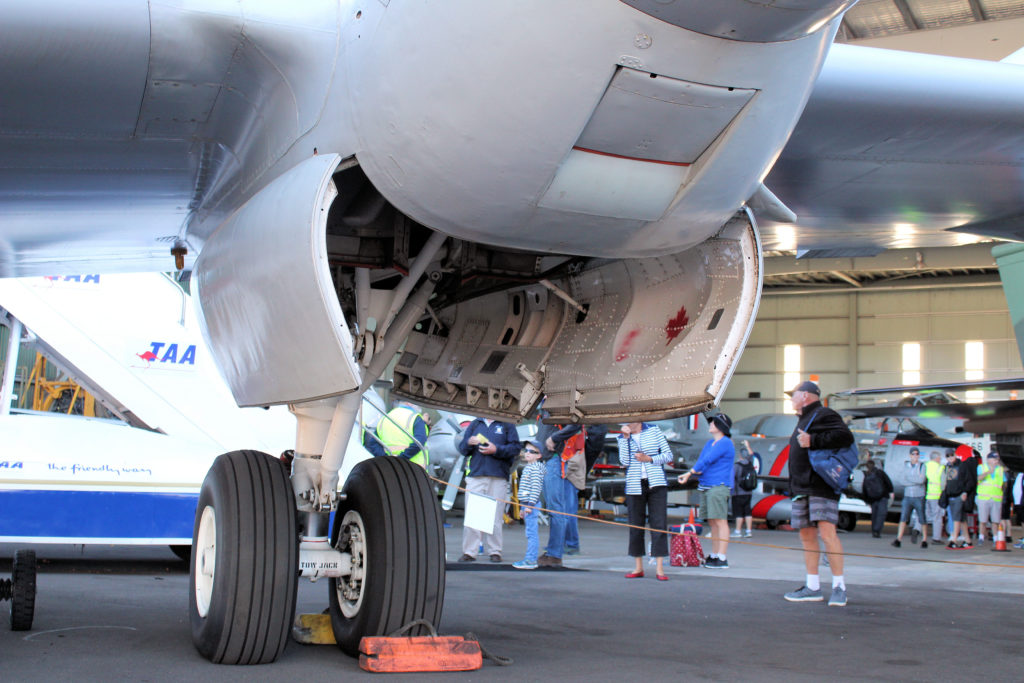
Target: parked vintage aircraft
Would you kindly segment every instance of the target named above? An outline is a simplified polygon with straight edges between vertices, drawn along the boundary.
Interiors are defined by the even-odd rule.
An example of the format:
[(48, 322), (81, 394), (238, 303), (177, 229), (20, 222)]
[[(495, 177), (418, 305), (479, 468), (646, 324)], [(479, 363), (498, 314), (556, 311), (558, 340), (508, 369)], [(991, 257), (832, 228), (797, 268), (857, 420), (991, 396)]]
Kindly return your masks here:
[[(291, 480), (266, 454), (228, 452), (213, 465), (200, 495), (190, 596), (193, 642), (205, 657), (224, 663), (272, 662), (288, 641), (298, 575), (329, 575), (332, 623), (341, 648), (353, 653), (362, 635), (387, 633), (416, 618), (439, 621), (445, 589), (441, 518), (424, 472), (387, 457), (356, 466), (339, 494), (339, 477), (361, 396), (402, 349), (394, 373), (396, 394), (444, 409), (519, 420), (544, 396), (554, 420), (661, 419), (709, 409), (720, 399), (745, 344), (759, 301), (762, 246), (836, 249), (961, 243), (975, 234), (1010, 234), (1017, 230), (1024, 178), (1024, 68), (831, 45), (841, 16), (854, 0), (783, 2), (617, 0), (513, 3), (218, 0), (191, 2), (4, 0), (0, 29), (0, 273), (7, 276), (151, 269), (194, 264), (205, 335), (240, 406), (290, 405), (299, 422)], [(302, 551), (295, 531), (302, 511)]]
[[(945, 401), (932, 402), (904, 401), (899, 405), (868, 405), (845, 409), (844, 412), (862, 417), (921, 418), (942, 418), (963, 420), (963, 432), (977, 435), (988, 434), (1004, 463), (1013, 471), (1024, 471), (1024, 451), (1021, 436), (1024, 431), (1024, 402), (1016, 399), (1001, 399), (975, 402)], [(913, 394), (964, 391), (1016, 391), (1024, 388), (1024, 378), (995, 379), (924, 385), (850, 389), (835, 395), (851, 397), (909, 393)]]

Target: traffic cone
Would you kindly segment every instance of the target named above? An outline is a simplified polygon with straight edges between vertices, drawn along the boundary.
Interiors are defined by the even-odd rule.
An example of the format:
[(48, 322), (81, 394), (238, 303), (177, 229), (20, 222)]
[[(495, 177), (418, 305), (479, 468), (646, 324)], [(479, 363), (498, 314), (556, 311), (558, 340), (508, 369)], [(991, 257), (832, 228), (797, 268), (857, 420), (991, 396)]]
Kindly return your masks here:
[(688, 524), (691, 525), (695, 525), (695, 513), (693, 507), (690, 507), (689, 512)]
[(1000, 524), (998, 531), (996, 540), (995, 545), (992, 549), (992, 551), (1009, 552), (1005, 539), (1005, 535), (1001, 525)]

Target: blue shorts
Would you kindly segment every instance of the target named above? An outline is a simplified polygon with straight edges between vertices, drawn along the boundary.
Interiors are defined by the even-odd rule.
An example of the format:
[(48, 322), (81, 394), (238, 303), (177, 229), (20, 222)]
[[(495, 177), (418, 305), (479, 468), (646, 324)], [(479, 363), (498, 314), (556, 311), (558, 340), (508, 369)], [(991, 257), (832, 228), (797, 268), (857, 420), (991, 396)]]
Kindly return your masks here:
[(904, 496), (902, 502), (900, 522), (909, 522), (911, 518), (911, 511), (916, 510), (918, 515), (918, 519), (920, 523), (924, 524), (928, 523), (924, 509), (924, 497), (908, 497)]

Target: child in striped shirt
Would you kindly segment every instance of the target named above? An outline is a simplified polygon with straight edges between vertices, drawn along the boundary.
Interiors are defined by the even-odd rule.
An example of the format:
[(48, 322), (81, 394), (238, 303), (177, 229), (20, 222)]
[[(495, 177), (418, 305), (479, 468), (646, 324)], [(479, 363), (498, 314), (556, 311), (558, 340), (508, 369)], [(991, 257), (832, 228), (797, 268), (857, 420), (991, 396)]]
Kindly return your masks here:
[(524, 559), (518, 562), (513, 563), (513, 567), (519, 569), (536, 569), (539, 546), (538, 521), (540, 512), (536, 506), (540, 499), (543, 488), (545, 469), (544, 465), (540, 463), (541, 451), (539, 446), (534, 442), (526, 442), (522, 459), (527, 463), (520, 476), (517, 494), (522, 509), (526, 532), (527, 546)]

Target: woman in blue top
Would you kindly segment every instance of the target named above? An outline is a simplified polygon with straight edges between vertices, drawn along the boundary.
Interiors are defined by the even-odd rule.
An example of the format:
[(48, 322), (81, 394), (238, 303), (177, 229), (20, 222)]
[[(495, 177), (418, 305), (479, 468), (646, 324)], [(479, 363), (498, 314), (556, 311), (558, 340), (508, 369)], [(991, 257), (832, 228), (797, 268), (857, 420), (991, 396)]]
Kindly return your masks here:
[(664, 574), (663, 561), (668, 554), (667, 525), (667, 484), (663, 466), (672, 461), (672, 454), (665, 436), (656, 425), (642, 423), (622, 424), (621, 434), (617, 437), (620, 464), (626, 468), (626, 496), (630, 527), (629, 534), (628, 554), (635, 559), (635, 571), (626, 574), (626, 578), (640, 578), (644, 576), (642, 559), (645, 554), (644, 527), (649, 522), (651, 533), (651, 555), (656, 558), (656, 572), (658, 581), (667, 581), (668, 577)]
[(728, 569), (726, 554), (729, 538), (728, 516), (729, 494), (734, 482), (735, 447), (730, 439), (732, 420), (722, 412), (709, 419), (709, 431), (712, 437), (704, 446), (700, 456), (690, 471), (678, 477), (680, 483), (685, 484), (693, 474), (699, 475), (699, 489), (703, 494), (700, 513), (703, 520), (710, 525), (712, 536), (712, 553), (705, 561), (706, 568)]

